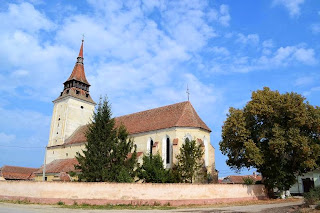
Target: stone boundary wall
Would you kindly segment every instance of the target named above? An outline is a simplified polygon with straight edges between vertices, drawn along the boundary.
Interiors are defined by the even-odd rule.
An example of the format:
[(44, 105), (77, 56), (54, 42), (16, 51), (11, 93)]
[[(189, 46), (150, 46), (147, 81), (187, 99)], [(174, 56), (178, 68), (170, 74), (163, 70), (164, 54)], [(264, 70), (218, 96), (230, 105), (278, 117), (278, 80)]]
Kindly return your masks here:
[(159, 184), (125, 183), (94, 183), (72, 182), (42, 182), (20, 181), (0, 181), (0, 200), (23, 200), (35, 203), (55, 204), (60, 201), (70, 205), (74, 203), (82, 204), (83, 203), (94, 205), (111, 204), (154, 205), (173, 205), (171, 206), (198, 204), (198, 205), (250, 200), (267, 199), (266, 191), (263, 185), (218, 184)]

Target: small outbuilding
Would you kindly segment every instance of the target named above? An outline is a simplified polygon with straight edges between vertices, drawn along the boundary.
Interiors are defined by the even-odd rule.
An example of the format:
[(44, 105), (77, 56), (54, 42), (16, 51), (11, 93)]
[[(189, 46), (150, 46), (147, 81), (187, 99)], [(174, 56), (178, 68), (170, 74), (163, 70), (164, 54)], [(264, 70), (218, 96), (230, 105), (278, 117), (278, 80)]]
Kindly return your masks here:
[(33, 173), (40, 169), (36, 168), (23, 167), (15, 166), (10, 166), (6, 165), (1, 168), (0, 169), (0, 180), (34, 180), (35, 175)]

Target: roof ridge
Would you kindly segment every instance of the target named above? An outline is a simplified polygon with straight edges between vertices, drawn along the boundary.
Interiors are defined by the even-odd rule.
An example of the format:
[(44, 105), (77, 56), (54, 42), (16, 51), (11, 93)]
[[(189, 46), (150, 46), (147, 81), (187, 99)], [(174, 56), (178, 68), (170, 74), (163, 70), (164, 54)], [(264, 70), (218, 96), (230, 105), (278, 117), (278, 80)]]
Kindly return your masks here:
[(22, 168), (33, 169), (37, 169), (39, 168), (30, 167), (16, 166), (6, 165), (4, 165), (0, 168), (9, 167), (17, 167)]
[(188, 102), (189, 101), (182, 101), (184, 102), (180, 102), (173, 104), (171, 104), (163, 106), (150, 109), (137, 112), (124, 115), (115, 117), (113, 118), (120, 118), (128, 116), (131, 116), (137, 114), (146, 112), (151, 111), (157, 110), (159, 109), (168, 107), (176, 105), (181, 104)]

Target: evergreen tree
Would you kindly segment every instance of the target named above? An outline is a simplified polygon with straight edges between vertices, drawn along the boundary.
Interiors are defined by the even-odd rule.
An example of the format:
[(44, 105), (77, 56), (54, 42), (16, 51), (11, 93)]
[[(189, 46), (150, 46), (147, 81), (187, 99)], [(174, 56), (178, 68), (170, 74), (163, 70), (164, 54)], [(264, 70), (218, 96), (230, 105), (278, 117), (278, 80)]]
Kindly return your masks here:
[(145, 155), (143, 158), (143, 165), (139, 168), (138, 177), (148, 183), (164, 183), (171, 182), (170, 177), (170, 170), (166, 170), (163, 165), (163, 161), (158, 152), (156, 155)]
[[(114, 118), (111, 118), (112, 114), (110, 105), (106, 98), (100, 98), (99, 104), (97, 106), (96, 112), (94, 112), (92, 124), (88, 124), (88, 130), (86, 133), (87, 142), (82, 156), (78, 151), (76, 158), (80, 164), (75, 168), (82, 170), (80, 175), (78, 179), (90, 182), (132, 182), (135, 175), (134, 168), (136, 164), (136, 148), (133, 144), (132, 140), (128, 138), (128, 133), (123, 125), (118, 128), (115, 127), (115, 122)], [(132, 154), (128, 155), (132, 150)]]
[(195, 140), (191, 140), (191, 141), (187, 138), (186, 138), (184, 143), (180, 149), (180, 153), (177, 156), (178, 163), (176, 167), (180, 176), (180, 178), (182, 182), (191, 183), (196, 179), (200, 177), (201, 176), (206, 176), (202, 173), (204, 173), (203, 169), (204, 165), (203, 158), (204, 151), (199, 143), (198, 145)]
[(271, 190), (276, 187), (281, 191), (288, 190), (296, 181), (296, 175), (298, 175), (319, 167), (318, 161), (320, 154), (320, 107), (314, 107), (307, 102), (303, 96), (293, 92), (289, 93), (281, 94), (277, 91), (272, 91), (266, 87), (263, 89), (252, 93), (251, 101), (249, 101), (243, 109), (230, 108), (229, 113), (222, 129), (222, 140), (220, 143), (220, 149), (222, 153), (228, 156), (227, 164), (233, 169), (238, 170), (245, 168), (256, 168), (262, 175), (264, 179), (263, 182), (267, 188)]

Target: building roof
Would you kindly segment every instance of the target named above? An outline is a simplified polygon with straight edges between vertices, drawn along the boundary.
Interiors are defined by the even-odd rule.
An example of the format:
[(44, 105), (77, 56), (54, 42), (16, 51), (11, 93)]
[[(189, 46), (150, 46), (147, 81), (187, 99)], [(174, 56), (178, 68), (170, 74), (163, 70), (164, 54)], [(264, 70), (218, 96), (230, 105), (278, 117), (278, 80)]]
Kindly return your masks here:
[[(83, 39), (82, 42), (80, 49), (79, 54), (77, 58), (77, 61), (72, 72), (70, 76), (67, 80), (68, 81), (72, 80), (76, 80), (84, 83), (88, 85), (90, 85), (86, 78), (84, 69), (83, 60)], [(79, 60), (80, 59), (82, 60)]]
[[(48, 173), (54, 173), (67, 172), (65, 173), (72, 171), (76, 171), (74, 167), (76, 165), (78, 165), (78, 162), (76, 158), (73, 158), (69, 159), (61, 159), (55, 160), (48, 164), (46, 164), (46, 168), (45, 172)], [(43, 167), (39, 169), (34, 173), (38, 174), (43, 172)]]
[[(211, 132), (210, 128), (204, 123), (195, 110), (189, 101), (188, 101), (178, 103), (157, 108), (135, 113), (118, 117), (115, 118), (116, 127), (122, 124), (126, 127), (129, 134), (134, 134), (174, 127), (194, 127), (203, 129), (207, 131)], [(73, 144), (82, 143), (86, 142), (85, 134), (88, 129), (88, 125), (85, 125), (78, 128), (65, 142), (65, 144)]]
[(1, 174), (4, 179), (11, 180), (29, 180), (33, 178), (34, 177), (33, 173), (37, 171), (39, 169), (37, 168), (21, 167), (17, 166), (8, 166), (6, 165), (1, 168)]
[(79, 127), (73, 132), (73, 134), (71, 136), (66, 139), (65, 144), (67, 145), (74, 144), (85, 143), (87, 140), (85, 135), (88, 129), (88, 125), (84, 125)]
[(90, 85), (86, 78), (84, 69), (83, 58), (83, 39), (82, 42), (76, 64), (75, 65), (71, 74), (68, 79), (64, 82), (64, 88), (59, 97), (52, 102), (54, 102), (58, 100), (60, 100), (66, 97), (70, 97), (71, 96), (78, 99), (86, 101), (93, 104), (96, 104), (92, 99), (89, 93), (89, 89)]
[(242, 176), (238, 175), (230, 175), (232, 176), (228, 176), (223, 179), (222, 182), (223, 183), (240, 184), (244, 184), (244, 179), (246, 178), (250, 178), (254, 180), (256, 183), (256, 181), (260, 181), (262, 180), (262, 176), (260, 175), (246, 175)]
[(135, 113), (118, 117), (115, 118), (117, 127), (122, 123), (127, 129), (130, 134), (134, 134), (151, 131), (170, 128), (173, 127), (195, 127), (203, 129), (212, 132), (209, 128), (201, 119), (189, 101), (187, 101), (178, 103), (157, 108)]

